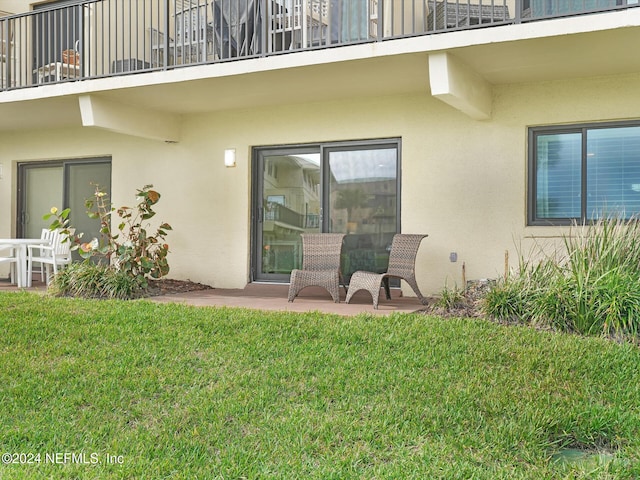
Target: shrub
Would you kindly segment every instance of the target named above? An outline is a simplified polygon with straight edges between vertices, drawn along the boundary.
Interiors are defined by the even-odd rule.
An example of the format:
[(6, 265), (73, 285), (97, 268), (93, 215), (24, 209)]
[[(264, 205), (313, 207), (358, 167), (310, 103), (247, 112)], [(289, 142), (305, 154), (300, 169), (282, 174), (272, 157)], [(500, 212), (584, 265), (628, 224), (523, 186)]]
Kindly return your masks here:
[[(61, 229), (69, 238), (72, 243), (72, 250), (76, 250), (85, 259), (97, 259), (99, 264), (103, 258), (110, 267), (134, 279), (136, 284), (146, 288), (148, 284), (148, 277), (160, 278), (170, 273), (167, 258), (170, 246), (164, 241), (168, 231), (172, 229), (168, 223), (161, 223), (153, 233), (148, 231), (149, 225), (146, 221), (157, 215), (153, 208), (162, 196), (149, 185), (137, 190), (138, 205), (134, 208), (124, 206), (117, 209), (111, 206), (107, 194), (96, 184), (94, 197), (85, 201), (88, 217), (100, 220), (101, 237), (93, 239), (89, 242), (81, 243), (81, 234), (76, 234), (69, 226), (69, 209), (59, 211), (55, 207), (42, 218), (47, 219), (53, 215), (54, 219), (50, 226), (51, 229)], [(112, 227), (112, 212), (116, 212), (120, 220), (115, 231)]]
[(88, 298), (128, 299), (138, 297), (143, 293), (144, 287), (140, 282), (138, 277), (131, 276), (127, 272), (115, 269), (108, 265), (85, 262), (71, 264), (54, 277), (49, 287), (49, 292), (56, 296), (70, 296)]
[[(102, 255), (119, 270), (125, 272), (139, 281), (142, 285), (147, 287), (147, 277), (160, 278), (170, 273), (167, 258), (169, 247), (164, 241), (168, 231), (172, 229), (170, 225), (162, 222), (153, 234), (147, 231), (149, 225), (145, 222), (157, 214), (152, 208), (159, 200), (161, 196), (157, 191), (151, 189), (153, 185), (147, 185), (137, 191), (138, 205), (134, 208), (124, 206), (117, 209), (111, 206), (105, 193), (97, 185), (94, 198), (86, 201), (89, 216), (100, 220), (102, 237), (97, 243), (81, 245), (80, 250), (93, 255), (97, 254)], [(115, 233), (112, 228), (112, 214), (115, 210), (120, 219)]]
[(521, 257), (519, 270), (495, 287), (485, 298), (484, 310), (488, 315), (499, 318), (521, 318), (531, 322), (555, 327), (588, 335), (599, 334), (637, 337), (640, 318), (640, 225), (635, 218), (627, 221), (615, 218), (604, 218), (592, 225), (579, 226), (574, 225), (568, 235), (563, 237), (563, 251), (557, 250), (535, 265)]

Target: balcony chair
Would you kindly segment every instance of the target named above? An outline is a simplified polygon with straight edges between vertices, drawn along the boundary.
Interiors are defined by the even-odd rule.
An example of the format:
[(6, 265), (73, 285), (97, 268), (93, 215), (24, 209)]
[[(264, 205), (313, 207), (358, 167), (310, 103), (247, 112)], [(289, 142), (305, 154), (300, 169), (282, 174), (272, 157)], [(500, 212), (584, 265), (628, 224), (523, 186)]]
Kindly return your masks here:
[(344, 286), (340, 269), (341, 254), (342, 244), (345, 234), (333, 233), (320, 233), (318, 234), (302, 234), (303, 252), (302, 269), (294, 269), (291, 273), (288, 301), (292, 302), (301, 290), (308, 286), (319, 286), (325, 288), (331, 295), (335, 303), (339, 303), (339, 286), (341, 282)]
[(10, 271), (10, 281), (12, 284), (16, 283), (16, 271), (18, 259), (16, 248), (9, 245), (4, 246), (0, 247), (0, 263), (9, 263)]
[(389, 284), (389, 278), (397, 278), (405, 280), (412, 288), (418, 298), (423, 304), (428, 303), (418, 288), (415, 276), (415, 265), (416, 257), (421, 241), (429, 235), (417, 234), (396, 234), (393, 238), (390, 252), (388, 270), (384, 273), (378, 273), (363, 271), (357, 271), (352, 275), (345, 303), (349, 303), (353, 295), (360, 290), (365, 290), (371, 293), (374, 309), (378, 309), (379, 298), (381, 283), (384, 287), (387, 300), (391, 299)]
[(28, 268), (27, 286), (31, 287), (34, 268), (34, 263), (40, 263), (41, 277), (44, 273), (43, 279), (47, 285), (51, 282), (52, 277), (49, 272), (52, 268), (54, 277), (57, 273), (59, 267), (63, 268), (72, 262), (71, 251), (71, 243), (67, 237), (57, 230), (50, 231), (50, 242), (46, 244), (32, 245), (28, 246)]

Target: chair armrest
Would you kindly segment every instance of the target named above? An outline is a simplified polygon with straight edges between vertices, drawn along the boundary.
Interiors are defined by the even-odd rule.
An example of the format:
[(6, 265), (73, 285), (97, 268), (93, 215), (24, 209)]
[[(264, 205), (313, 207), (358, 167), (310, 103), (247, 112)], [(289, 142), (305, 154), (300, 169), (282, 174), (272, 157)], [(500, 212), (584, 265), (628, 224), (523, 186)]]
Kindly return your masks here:
[(53, 250), (53, 248), (51, 245), (44, 243), (42, 244), (38, 244), (28, 245), (27, 247), (29, 251), (33, 250), (34, 249), (38, 249)]
[(33, 255), (34, 257), (33, 250), (37, 248), (40, 252), (39, 253), (41, 257), (44, 250), (45, 251), (51, 251), (51, 255), (55, 257), (55, 252), (53, 246), (49, 245), (42, 243), (44, 244), (40, 244), (28, 245), (27, 247), (28, 251), (28, 255), (27, 255), (30, 259)]

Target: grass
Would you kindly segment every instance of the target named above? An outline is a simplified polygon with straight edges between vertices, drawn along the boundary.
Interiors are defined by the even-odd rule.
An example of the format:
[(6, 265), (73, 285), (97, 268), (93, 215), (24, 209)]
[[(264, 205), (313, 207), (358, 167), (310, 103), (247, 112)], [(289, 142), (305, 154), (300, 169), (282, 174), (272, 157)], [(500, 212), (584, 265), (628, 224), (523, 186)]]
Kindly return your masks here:
[[(91, 300), (43, 297), (30, 293), (1, 293), (0, 298), (0, 417), (1, 453), (41, 454), (40, 464), (0, 464), (0, 478), (271, 479), (453, 479), (638, 478), (640, 468), (640, 350), (632, 345), (467, 319), (444, 319), (417, 314), (346, 317), (313, 313), (264, 312), (226, 308), (201, 308), (144, 301)], [(609, 460), (578, 463), (551, 460), (564, 446), (593, 452)], [(76, 455), (53, 463), (54, 454)]]

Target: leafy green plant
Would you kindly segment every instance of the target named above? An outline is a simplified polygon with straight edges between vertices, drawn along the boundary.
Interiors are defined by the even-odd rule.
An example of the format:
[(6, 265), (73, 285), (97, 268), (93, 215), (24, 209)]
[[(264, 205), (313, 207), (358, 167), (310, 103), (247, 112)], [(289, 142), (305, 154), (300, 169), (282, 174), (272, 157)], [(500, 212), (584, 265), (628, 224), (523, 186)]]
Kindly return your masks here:
[(510, 283), (502, 283), (491, 288), (484, 297), (482, 303), (482, 308), (485, 314), (491, 317), (498, 318), (509, 321), (521, 321), (526, 314), (527, 300), (523, 297), (522, 292), (514, 282)]
[(55, 206), (51, 208), (50, 212), (44, 215), (42, 219), (47, 220), (52, 217), (54, 218), (49, 227), (52, 230), (59, 230), (65, 237), (64, 242), (72, 242), (71, 249), (72, 251), (76, 250), (80, 247), (83, 234), (82, 232), (76, 233), (74, 229), (69, 226), (69, 216), (71, 209), (67, 208), (61, 211)]
[[(53, 215), (54, 219), (50, 226), (51, 229), (60, 229), (65, 233), (83, 258), (105, 258), (108, 265), (136, 279), (136, 283), (146, 288), (148, 284), (148, 278), (160, 278), (170, 273), (167, 258), (169, 246), (165, 241), (167, 232), (173, 228), (167, 223), (161, 223), (153, 232), (148, 230), (151, 225), (147, 222), (157, 214), (152, 207), (157, 204), (161, 196), (158, 192), (152, 189), (153, 185), (146, 185), (137, 191), (138, 204), (134, 208), (126, 206), (117, 209), (112, 206), (107, 194), (100, 186), (96, 184), (93, 198), (85, 201), (88, 217), (99, 220), (101, 237), (84, 243), (80, 242), (80, 235), (75, 235), (69, 227), (69, 209), (59, 211), (55, 207), (43, 218), (48, 219)], [(119, 217), (117, 228), (113, 228), (113, 212)]]
[[(124, 206), (117, 209), (111, 206), (106, 194), (98, 185), (93, 198), (86, 201), (89, 217), (99, 219), (104, 242), (99, 242), (95, 250), (115, 264), (117, 269), (124, 271), (136, 278), (145, 286), (147, 277), (160, 278), (168, 274), (169, 268), (167, 257), (169, 246), (165, 242), (166, 233), (173, 228), (167, 223), (161, 223), (152, 235), (148, 230), (149, 226), (146, 222), (157, 214), (152, 208), (159, 200), (161, 196), (157, 191), (151, 189), (153, 185), (147, 185), (137, 191), (138, 205), (134, 208)], [(117, 227), (117, 231), (113, 231), (111, 217), (114, 210), (120, 219)]]

